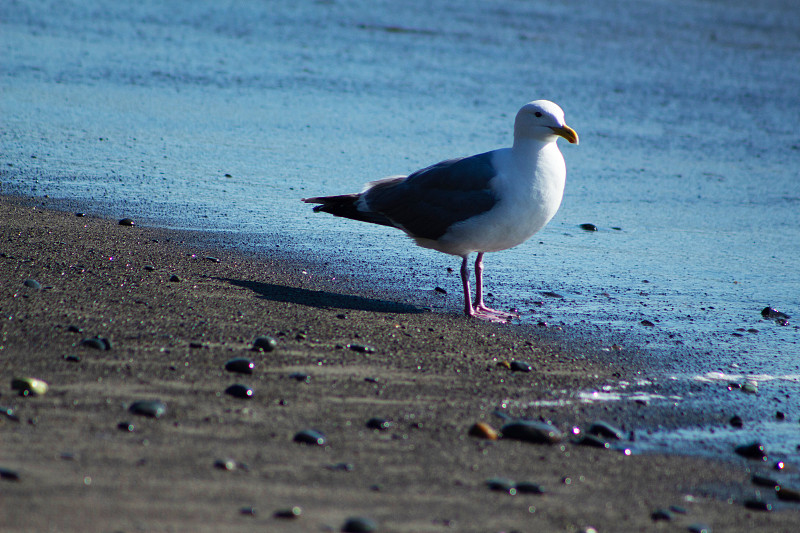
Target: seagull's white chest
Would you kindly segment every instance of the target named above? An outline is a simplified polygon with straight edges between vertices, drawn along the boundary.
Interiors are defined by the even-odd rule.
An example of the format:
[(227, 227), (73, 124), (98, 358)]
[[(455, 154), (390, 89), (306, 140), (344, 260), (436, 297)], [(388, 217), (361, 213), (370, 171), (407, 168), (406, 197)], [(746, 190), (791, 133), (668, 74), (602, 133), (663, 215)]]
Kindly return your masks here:
[(507, 249), (523, 243), (547, 224), (557, 212), (561, 202), (565, 185), (566, 171), (564, 160), (556, 144), (552, 142), (539, 146), (537, 150), (527, 150), (522, 157), (508, 149), (497, 151), (492, 161), (499, 175), (490, 182), (498, 200), (493, 208), (477, 216), (455, 224), (438, 240), (435, 246), (420, 242), (423, 246), (431, 247), (443, 252), (461, 256), (474, 252), (491, 252)]

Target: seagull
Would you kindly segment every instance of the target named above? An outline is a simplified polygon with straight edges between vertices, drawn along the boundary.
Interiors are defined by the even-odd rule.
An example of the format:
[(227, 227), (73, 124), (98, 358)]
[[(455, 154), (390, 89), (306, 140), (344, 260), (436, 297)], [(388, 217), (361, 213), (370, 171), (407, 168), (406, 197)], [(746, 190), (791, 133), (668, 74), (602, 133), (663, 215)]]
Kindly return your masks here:
[[(578, 145), (578, 133), (565, 124), (564, 111), (556, 104), (546, 100), (537, 100), (524, 104), (515, 117), (513, 146), (466, 157), (442, 161), (406, 176), (394, 176), (370, 182), (358, 193), (301, 199), (307, 203), (316, 204), (313, 211), (401, 229), (420, 246), (463, 258), (460, 270), (464, 295), (464, 312), (467, 316), (495, 322), (509, 321), (519, 315), (489, 308), (483, 301), (483, 257), (485, 253), (509, 249), (526, 241), (545, 226), (557, 212), (562, 199), (566, 176), (566, 164), (556, 142), (559, 137)], [(468, 258), (471, 253), (477, 253), (474, 267), (476, 288), (474, 303), (471, 299)]]

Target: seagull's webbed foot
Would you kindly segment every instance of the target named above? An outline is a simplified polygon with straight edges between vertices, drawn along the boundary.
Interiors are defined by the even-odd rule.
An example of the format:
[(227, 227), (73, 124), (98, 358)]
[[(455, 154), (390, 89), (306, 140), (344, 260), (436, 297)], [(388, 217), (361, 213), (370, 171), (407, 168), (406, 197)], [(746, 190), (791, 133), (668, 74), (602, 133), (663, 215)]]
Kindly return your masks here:
[(493, 322), (507, 322), (519, 317), (519, 315), (515, 313), (502, 311), (489, 308), (482, 304), (474, 305), (472, 317)]

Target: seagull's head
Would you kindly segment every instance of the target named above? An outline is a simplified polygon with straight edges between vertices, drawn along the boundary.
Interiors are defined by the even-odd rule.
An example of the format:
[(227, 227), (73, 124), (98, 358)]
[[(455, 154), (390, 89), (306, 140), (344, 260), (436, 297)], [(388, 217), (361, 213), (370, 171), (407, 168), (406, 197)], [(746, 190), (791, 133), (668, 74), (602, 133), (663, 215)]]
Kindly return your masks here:
[(558, 137), (562, 137), (572, 144), (579, 144), (578, 134), (573, 129), (566, 125), (563, 110), (555, 103), (545, 100), (537, 100), (524, 105), (519, 111), (516, 117), (514, 131), (515, 139), (521, 139), (525, 138), (539, 140), (545, 142), (554, 142)]

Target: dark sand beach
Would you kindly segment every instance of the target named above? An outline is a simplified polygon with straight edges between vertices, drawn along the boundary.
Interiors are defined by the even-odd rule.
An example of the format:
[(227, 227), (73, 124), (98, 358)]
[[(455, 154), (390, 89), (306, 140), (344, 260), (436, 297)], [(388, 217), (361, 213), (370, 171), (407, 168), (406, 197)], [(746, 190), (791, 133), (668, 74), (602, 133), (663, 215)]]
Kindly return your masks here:
[[(377, 523), (377, 531), (600, 531), (713, 531), (795, 531), (800, 517), (795, 504), (779, 502), (768, 488), (753, 486), (750, 476), (764, 465), (731, 456), (730, 461), (654, 454), (633, 454), (572, 444), (566, 436), (600, 418), (635, 434), (670, 421), (669, 407), (628, 402), (548, 404), (557, 391), (588, 390), (608, 381), (643, 376), (625, 350), (603, 356), (557, 346), (521, 328), (477, 322), (456, 314), (434, 313), (357, 288), (357, 280), (334, 280), (313, 263), (291, 262), (203, 246), (201, 235), (119, 225), (117, 221), (58, 212), (18, 198), (0, 200), (0, 309), (0, 404), (14, 413), (0, 418), (0, 524), (5, 531), (339, 531), (348, 517), (366, 517)], [(505, 421), (492, 413), (499, 409), (509, 416), (548, 420), (566, 434), (561, 444), (534, 444), (507, 439), (492, 441), (468, 436), (469, 427), (481, 420), (498, 429)], [(540, 484), (544, 495), (490, 491), (485, 480), (497, 477)], [(30, 376), (46, 381), (50, 388), (44, 396), (20, 397), (10, 388), (12, 378)], [(127, 410), (134, 401), (160, 399), (168, 409), (158, 420), (137, 415)], [(292, 442), (296, 432), (315, 428), (327, 437), (326, 447)], [(256, 369), (249, 375), (227, 372), (223, 365), (235, 356), (253, 359)], [(253, 339), (262, 335), (274, 336), (278, 346), (271, 352), (252, 352)], [(743, 502), (760, 492), (776, 509), (766, 512), (747, 508)], [(224, 391), (235, 382), (253, 387), (252, 399), (237, 399)], [(97, 336), (110, 340), (110, 351), (81, 346), (81, 340)], [(515, 360), (529, 362), (533, 372), (512, 372), (500, 363)], [(394, 422), (384, 431), (369, 429), (366, 422), (375, 416)], [(280, 518), (273, 513), (298, 506), (303, 510), (298, 518)], [(514, 412), (515, 399), (545, 403)], [(653, 520), (653, 512), (672, 507), (671, 520)], [(28, 278), (40, 282), (42, 289), (26, 287)], [(230, 470), (214, 466), (217, 460), (228, 461)]]

